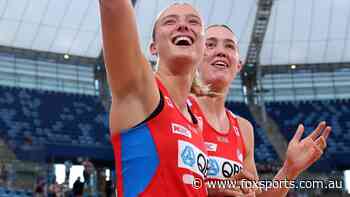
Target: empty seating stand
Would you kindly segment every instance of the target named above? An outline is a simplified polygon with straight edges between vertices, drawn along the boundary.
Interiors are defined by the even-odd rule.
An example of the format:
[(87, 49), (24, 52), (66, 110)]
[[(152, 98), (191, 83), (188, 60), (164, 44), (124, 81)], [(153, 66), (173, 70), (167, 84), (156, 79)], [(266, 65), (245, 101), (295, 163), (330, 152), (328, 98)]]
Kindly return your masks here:
[[(63, 151), (71, 148), (69, 152), (72, 157), (79, 156), (101, 159), (113, 160), (112, 148), (109, 141), (108, 120), (108, 116), (97, 96), (66, 93), (9, 87), (0, 86), (0, 124), (0, 135), (6, 140), (10, 147), (15, 150), (19, 157), (32, 157), (26, 159), (33, 160), (38, 160), (55, 157), (65, 157), (66, 153), (56, 147), (61, 147)], [(91, 151), (92, 149), (99, 153), (98, 155)]]

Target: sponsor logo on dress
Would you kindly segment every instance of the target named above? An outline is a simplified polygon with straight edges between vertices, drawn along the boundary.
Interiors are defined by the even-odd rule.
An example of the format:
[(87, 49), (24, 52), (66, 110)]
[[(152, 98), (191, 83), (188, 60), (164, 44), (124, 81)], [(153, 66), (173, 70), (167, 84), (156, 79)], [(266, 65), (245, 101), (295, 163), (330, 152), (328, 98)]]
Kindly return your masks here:
[(208, 176), (217, 176), (221, 173), (219, 172), (220, 170), (219, 164), (217, 160), (213, 158), (209, 158), (208, 161)]
[(211, 151), (215, 152), (217, 149), (217, 144), (209, 142), (205, 142), (206, 148), (207, 151)]
[(172, 123), (172, 131), (173, 133), (185, 136), (189, 138), (192, 138), (192, 135), (190, 130), (181, 125), (174, 123)]
[(192, 144), (188, 142), (180, 140), (178, 142), (178, 167), (187, 169), (197, 174), (202, 177), (205, 177), (207, 174), (208, 164), (207, 160), (207, 156), (198, 148)]
[(225, 158), (221, 157), (209, 156), (208, 163), (208, 177), (211, 178), (216, 178), (223, 179), (228, 178), (235, 175), (239, 173), (242, 168), (242, 164), (235, 161), (229, 160)]

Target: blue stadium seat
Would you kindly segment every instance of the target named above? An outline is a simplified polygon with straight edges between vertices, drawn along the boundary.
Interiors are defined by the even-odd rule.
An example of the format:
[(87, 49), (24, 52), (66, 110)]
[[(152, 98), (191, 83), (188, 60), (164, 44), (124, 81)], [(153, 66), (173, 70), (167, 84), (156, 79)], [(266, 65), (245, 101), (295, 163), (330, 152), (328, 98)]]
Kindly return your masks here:
[(243, 103), (234, 102), (230, 102), (226, 104), (227, 108), (231, 110), (235, 114), (247, 119), (248, 120), (253, 124), (255, 131), (254, 130), (255, 144), (255, 160), (259, 163), (264, 163), (274, 161), (278, 158), (277, 154), (274, 150), (271, 144), (268, 140), (266, 133), (264, 131), (257, 123), (254, 119), (247, 106)]
[[(82, 152), (86, 147), (100, 149), (104, 151), (109, 150), (104, 154), (109, 160), (113, 160), (112, 148), (110, 142), (105, 136), (109, 133), (108, 124), (108, 115), (101, 102), (99, 97), (95, 96), (36, 90), (12, 87), (12, 88), (0, 86), (0, 92), (2, 96), (0, 99), (0, 136), (6, 140), (16, 152), (25, 157), (30, 154), (20, 153), (22, 145), (26, 142), (33, 146), (39, 146), (47, 152), (40, 155), (50, 158), (57, 153), (49, 150), (53, 145), (57, 151), (57, 145), (72, 147), (79, 150), (76, 152)], [(90, 153), (84, 155), (94, 158), (94, 154), (92, 150)]]
[[(350, 165), (350, 100), (343, 99), (343, 100), (306, 101), (293, 102), (287, 101), (269, 102), (266, 106), (267, 113), (276, 121), (279, 126), (282, 133), (289, 142), (294, 134), (299, 123), (303, 123), (305, 127), (304, 137), (305, 136), (312, 132), (319, 122), (325, 120), (333, 129), (329, 139), (328, 140), (328, 147), (323, 156), (316, 164), (311, 167), (311, 170), (328, 172), (332, 170), (341, 170), (348, 169)], [(237, 114), (251, 121), (255, 129), (255, 153), (256, 161), (262, 163), (268, 161), (272, 161), (277, 159), (277, 155), (270, 144), (263, 129), (255, 122), (253, 117), (250, 113), (248, 108), (245, 104), (232, 102), (227, 103), (227, 107)]]
[[(329, 139), (328, 140), (328, 148), (320, 161), (319, 161), (311, 168), (318, 171), (324, 171), (326, 172), (330, 170), (342, 170), (350, 167), (350, 143), (348, 143), (350, 139), (350, 100), (324, 100), (322, 101), (313, 101), (291, 102), (284, 102), (283, 104), (279, 104), (272, 102), (267, 104), (266, 108), (269, 115), (275, 119), (280, 127), (281, 131), (288, 141), (291, 139), (296, 128), (299, 123), (303, 123), (305, 126), (305, 132), (304, 136), (310, 133), (320, 121), (326, 121), (333, 129)], [(339, 158), (340, 154), (342, 156), (347, 155), (347, 157)]]

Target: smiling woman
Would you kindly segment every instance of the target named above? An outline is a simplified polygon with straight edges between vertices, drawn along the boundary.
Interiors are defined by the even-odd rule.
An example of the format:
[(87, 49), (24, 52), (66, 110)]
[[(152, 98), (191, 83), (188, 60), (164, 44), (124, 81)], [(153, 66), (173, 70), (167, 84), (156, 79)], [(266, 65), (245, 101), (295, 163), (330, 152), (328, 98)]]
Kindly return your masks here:
[[(212, 25), (206, 29), (206, 45), (204, 53), (204, 57), (199, 67), (199, 74), (204, 83), (208, 85), (210, 89), (218, 94), (214, 96), (207, 95), (195, 97), (191, 97), (193, 111), (202, 119), (203, 130), (203, 134), (208, 153), (208, 180), (236, 179), (238, 175), (243, 173), (252, 175), (250, 179), (257, 179), (257, 171), (254, 156), (254, 133), (252, 124), (246, 119), (234, 114), (225, 107), (225, 101), (229, 91), (231, 83), (240, 71), (242, 67), (239, 57), (238, 46), (235, 35), (231, 29), (224, 25)], [(285, 160), (282, 167), (274, 178), (274, 181), (293, 180), (302, 172), (312, 165), (321, 157), (326, 146), (326, 141), (331, 131), (331, 127), (327, 126), (325, 122), (321, 122), (313, 132), (305, 138), (301, 139), (304, 129), (302, 125), (299, 126), (288, 146)], [(254, 193), (253, 188), (240, 188), (245, 195), (268, 196), (285, 196), (289, 189), (286, 185), (274, 188), (270, 188), (266, 191)], [(219, 191), (209, 190), (215, 194)]]
[(198, 180), (204, 182), (207, 167), (206, 152), (202, 136), (198, 129), (197, 120), (193, 115), (186, 101), (189, 95), (193, 78), (198, 64), (203, 54), (203, 26), (201, 17), (195, 9), (189, 4), (174, 4), (164, 10), (157, 19), (154, 27), (150, 49), (151, 53), (157, 56), (158, 68), (156, 74), (152, 72), (151, 67), (141, 51), (139, 44), (133, 10), (129, 0), (101, 0), (100, 2), (105, 61), (107, 66), (108, 79), (112, 94), (112, 103), (110, 115), (110, 125), (112, 136), (112, 141), (115, 154), (117, 181), (117, 191), (119, 196), (207, 196), (206, 187), (194, 188), (193, 183)]

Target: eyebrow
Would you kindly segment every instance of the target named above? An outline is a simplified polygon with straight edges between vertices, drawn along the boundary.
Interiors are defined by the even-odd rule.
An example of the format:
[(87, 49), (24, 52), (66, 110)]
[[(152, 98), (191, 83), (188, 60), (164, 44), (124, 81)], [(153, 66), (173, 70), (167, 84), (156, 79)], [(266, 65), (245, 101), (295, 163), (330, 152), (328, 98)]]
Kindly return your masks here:
[(192, 17), (196, 18), (201, 21), (201, 18), (196, 15), (192, 14), (188, 14), (188, 15), (185, 16), (188, 17)]
[(170, 14), (172, 15), (168, 15), (160, 19), (163, 21), (164, 19), (171, 18), (178, 18), (178, 15), (174, 14)]
[[(164, 19), (171, 18), (177, 18), (180, 16), (175, 14), (171, 14), (166, 16), (165, 16), (160, 20), (163, 21)], [(191, 18), (192, 17), (196, 18), (201, 21), (200, 17), (199, 17), (196, 15), (192, 14), (188, 14), (187, 16), (186, 14), (186, 18)]]
[(229, 42), (235, 44), (233, 45), (238, 45), (238, 42), (231, 39), (224, 39), (224, 42)]
[[(236, 45), (238, 45), (238, 42), (233, 40), (234, 39), (224, 39), (224, 42), (228, 42), (232, 43)], [(215, 37), (210, 37), (205, 40), (215, 41), (217, 41), (219, 40)]]

